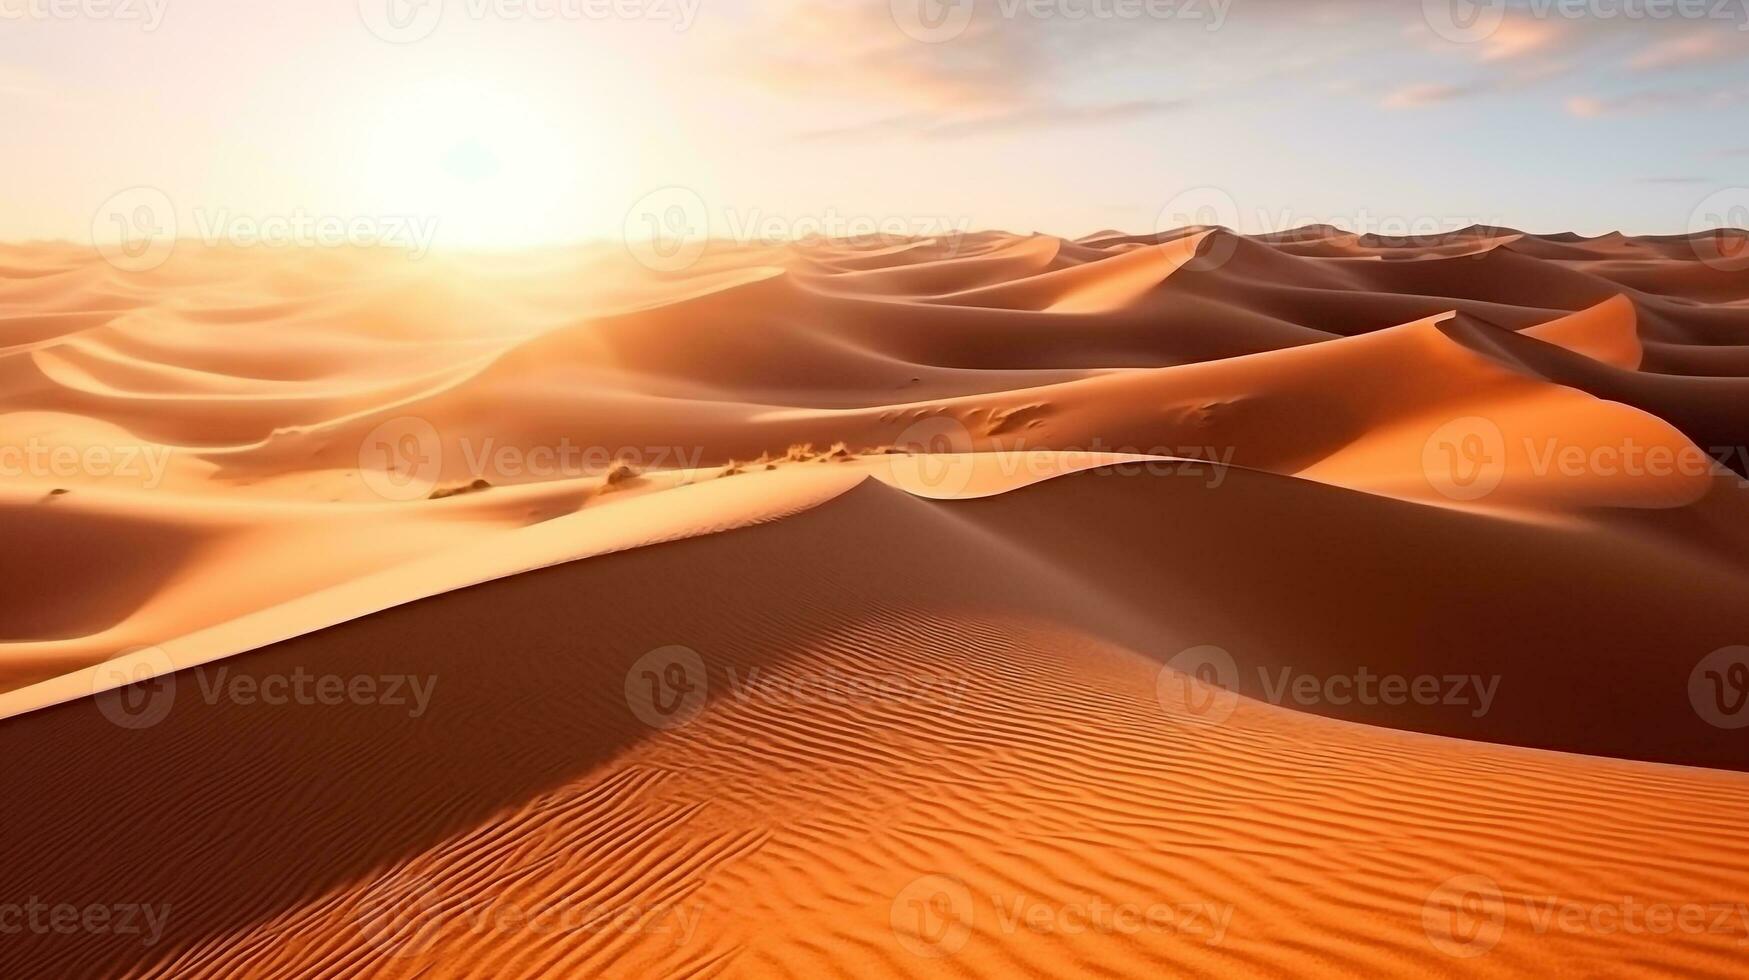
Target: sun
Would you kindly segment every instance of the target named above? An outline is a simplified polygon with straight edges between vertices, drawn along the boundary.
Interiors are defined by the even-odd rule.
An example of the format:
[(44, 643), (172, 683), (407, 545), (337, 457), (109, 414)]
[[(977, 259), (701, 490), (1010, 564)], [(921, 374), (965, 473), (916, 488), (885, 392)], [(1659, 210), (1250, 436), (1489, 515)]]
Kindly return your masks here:
[(598, 190), (624, 180), (611, 154), (600, 152), (603, 132), (581, 99), (561, 107), (550, 97), (514, 90), (475, 77), (420, 81), (386, 97), (366, 119), (356, 187), (372, 209), (436, 220), (439, 249), (509, 248), (573, 241), (596, 236), (613, 223), (612, 209)]

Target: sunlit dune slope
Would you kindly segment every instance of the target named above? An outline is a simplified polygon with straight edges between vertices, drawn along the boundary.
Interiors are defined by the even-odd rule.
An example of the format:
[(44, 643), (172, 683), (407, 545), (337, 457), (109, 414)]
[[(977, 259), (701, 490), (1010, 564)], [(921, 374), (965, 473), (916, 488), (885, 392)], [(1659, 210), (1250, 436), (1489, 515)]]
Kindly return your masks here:
[[(1604, 972), (1734, 976), (1749, 932), (1749, 848), (1738, 829), (1749, 794), (1749, 726), (1736, 726), (1734, 651), (1749, 641), (1749, 273), (1710, 237), (1588, 239), (1481, 227), (1412, 243), (1318, 227), (1258, 238), (1203, 227), (1155, 236), (1015, 236), (711, 249), (686, 269), (647, 270), (609, 246), (411, 261), (385, 252), (179, 248), (162, 268), (125, 273), (70, 245), (0, 246), (0, 742), (8, 837), (0, 900), (153, 905), (155, 935), (26, 933), (0, 938), (0, 976), (1061, 976)], [(1659, 934), (1597, 924), (1629, 903), (1705, 907), (1708, 926)], [(297, 680), (340, 683), (344, 695), (264, 699)], [(1428, 695), (1380, 696), (1385, 677)]]

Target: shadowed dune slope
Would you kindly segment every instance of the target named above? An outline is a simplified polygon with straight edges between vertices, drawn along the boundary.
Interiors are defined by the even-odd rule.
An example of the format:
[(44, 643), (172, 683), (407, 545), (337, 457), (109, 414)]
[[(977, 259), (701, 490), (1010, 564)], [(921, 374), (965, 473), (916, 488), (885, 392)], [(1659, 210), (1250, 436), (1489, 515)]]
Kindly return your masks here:
[[(0, 949), (8, 976), (471, 975), (813, 976), (847, 969), (869, 975), (1297, 972), (1309, 957), (1340, 973), (1427, 970), (1455, 964), (1429, 942), (1424, 910), (1453, 875), (1482, 875), (1504, 896), (1504, 929), (1488, 965), (1526, 973), (1629, 956), (1649, 969), (1727, 976), (1740, 953), (1735, 932), (1667, 944), (1536, 931), (1538, 902), (1673, 901), (1739, 894), (1749, 879), (1749, 853), (1735, 827), (1749, 792), (1743, 776), (1543, 753), (1356, 726), (1245, 698), (1224, 718), (1195, 707), (1200, 692), (1160, 666), (1163, 653), (1221, 631), (1197, 621), (1163, 632), (1118, 596), (1009, 536), (1007, 507), (1050, 512), (1061, 494), (1090, 493), (1105, 509), (1192, 483), (1090, 472), (977, 503), (927, 502), (875, 482), (779, 523), (567, 564), (419, 602), (177, 676), (161, 723), (134, 731), (110, 724), (95, 701), (74, 702), (2, 723), (9, 798), (28, 785), (32, 805), (9, 814), (10, 832), (34, 843), (6, 861), (4, 887), (75, 903), (147, 895), (168, 908), (162, 938), (149, 950), (127, 937), (17, 936)], [(207, 691), (294, 673), (415, 676), (400, 703), (249, 705)], [(679, 644), (704, 665), (695, 710), (652, 727), (637, 716), (640, 656)], [(1079, 932), (1021, 925), (1028, 909), (1085, 903), (1088, 898), (1171, 909), (1173, 927)], [(952, 940), (905, 922), (920, 878), (971, 902)]]
[[(1749, 267), (1729, 235), (1587, 238), (1480, 227), (1409, 241), (1316, 226), (1262, 237), (1202, 226), (1154, 235), (1008, 235), (746, 247), (717, 242), (686, 269), (645, 270), (617, 246), (409, 259), (384, 251), (179, 247), (161, 268), (130, 274), (72, 245), (0, 245), (0, 788), (8, 845), (0, 866), (0, 932), (0, 977), (861, 977), (1739, 974), (1749, 929), (1749, 479)], [(54, 908), (149, 911), (141, 929), (54, 927)], [(1645, 928), (1648, 906), (1672, 909), (1670, 929)]]

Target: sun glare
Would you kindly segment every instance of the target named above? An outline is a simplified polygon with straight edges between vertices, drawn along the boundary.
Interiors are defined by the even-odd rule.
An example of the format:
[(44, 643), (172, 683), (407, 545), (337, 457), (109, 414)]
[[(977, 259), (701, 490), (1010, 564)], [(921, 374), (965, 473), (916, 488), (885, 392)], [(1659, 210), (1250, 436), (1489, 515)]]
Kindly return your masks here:
[(575, 240), (597, 234), (614, 203), (589, 194), (591, 189), (620, 183), (624, 174), (606, 172), (616, 166), (613, 156), (584, 143), (602, 142), (601, 121), (591, 118), (587, 103), (573, 100), (563, 108), (473, 78), (422, 82), (387, 97), (366, 122), (359, 187), (375, 207), (436, 221), (439, 248), (503, 248)]

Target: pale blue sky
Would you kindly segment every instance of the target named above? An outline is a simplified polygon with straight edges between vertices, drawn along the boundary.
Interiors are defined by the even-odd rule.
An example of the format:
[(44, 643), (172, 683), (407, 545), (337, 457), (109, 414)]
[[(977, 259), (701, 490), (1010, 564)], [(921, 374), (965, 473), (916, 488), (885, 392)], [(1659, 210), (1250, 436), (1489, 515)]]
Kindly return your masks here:
[(1234, 0), (1217, 10), (1213, 0), (977, 0), (961, 33), (917, 39), (917, 2), (952, 21), (952, 0), (427, 0), (399, 27), (384, 15), (395, 0), (0, 0), (0, 141), (12, 187), (0, 204), (0, 239), (89, 238), (94, 218), (117, 191), (143, 185), (163, 191), (186, 230), (219, 216), (432, 214), (442, 219), (439, 245), (514, 244), (616, 236), (648, 191), (680, 184), (706, 204), (714, 229), (855, 215), (1078, 235), (1105, 227), (1147, 231), (1185, 202), (1217, 201), (1221, 219), (1251, 231), (1323, 220), (1373, 232), (1499, 222), (1538, 231), (1686, 232), (1702, 201), (1748, 201), (1749, 159), (1749, 0), (1525, 1), (1476, 9), (1474, 36), (1455, 38), (1444, 0)]

